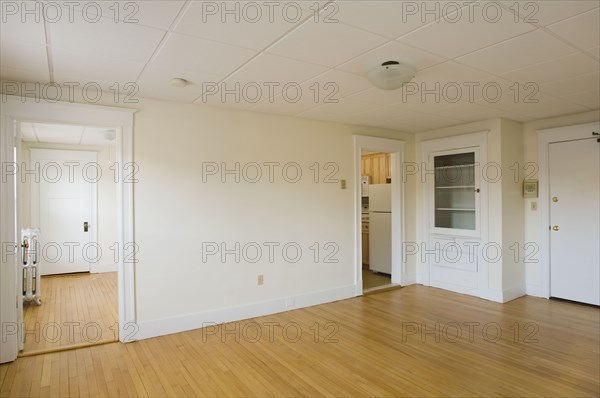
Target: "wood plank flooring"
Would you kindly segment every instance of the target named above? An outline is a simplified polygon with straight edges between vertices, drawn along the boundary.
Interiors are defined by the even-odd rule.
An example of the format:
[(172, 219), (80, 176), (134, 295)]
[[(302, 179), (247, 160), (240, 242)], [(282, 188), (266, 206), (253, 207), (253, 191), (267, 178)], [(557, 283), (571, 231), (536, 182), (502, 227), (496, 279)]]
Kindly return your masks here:
[(253, 319), (125, 344), (117, 343), (18, 359), (13, 363), (0, 366), (0, 396), (254, 396), (277, 397), (318, 396), (494, 396), (517, 397), (531, 396), (598, 397), (600, 364), (600, 310), (595, 307), (525, 296), (504, 305), (424, 286), (411, 286), (401, 289)]
[(43, 303), (40, 307), (32, 302), (24, 304), (25, 340), (24, 349), (20, 355), (25, 355), (84, 344), (99, 343), (118, 340), (117, 324), (118, 320), (118, 306), (117, 273), (104, 273), (90, 274), (86, 273), (65, 275), (43, 276), (41, 282)]
[(370, 289), (376, 287), (383, 286), (391, 284), (391, 276), (383, 274), (375, 273), (368, 270), (363, 269), (362, 272), (363, 290)]

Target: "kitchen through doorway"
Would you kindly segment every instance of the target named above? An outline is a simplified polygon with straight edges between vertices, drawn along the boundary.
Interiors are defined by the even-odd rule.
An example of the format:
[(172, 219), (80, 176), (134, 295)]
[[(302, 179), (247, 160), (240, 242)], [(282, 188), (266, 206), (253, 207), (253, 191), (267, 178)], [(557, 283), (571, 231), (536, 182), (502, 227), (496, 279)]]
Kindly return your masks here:
[(361, 201), (362, 273), (363, 293), (365, 293), (392, 286), (392, 204), (391, 153), (361, 150)]

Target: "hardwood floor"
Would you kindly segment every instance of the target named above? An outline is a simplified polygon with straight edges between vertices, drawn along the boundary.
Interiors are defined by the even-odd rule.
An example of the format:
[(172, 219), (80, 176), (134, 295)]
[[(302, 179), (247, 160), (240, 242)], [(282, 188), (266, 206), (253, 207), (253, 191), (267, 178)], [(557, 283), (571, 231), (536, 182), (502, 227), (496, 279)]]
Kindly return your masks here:
[(375, 273), (365, 269), (362, 270), (363, 290), (370, 289), (376, 287), (383, 286), (391, 284), (391, 276), (388, 275)]
[(107, 273), (43, 276), (41, 284), (43, 305), (38, 306), (31, 302), (24, 304), (25, 338), (24, 349), (20, 355), (28, 355), (75, 346), (113, 341), (118, 341), (117, 324), (118, 320), (117, 303), (117, 273)]
[(531, 396), (598, 397), (600, 364), (600, 312), (598, 308), (558, 301), (527, 297), (501, 304), (423, 286), (411, 286), (401, 289), (253, 319), (125, 344), (118, 343), (23, 358), (0, 367), (0, 396), (9, 396), (368, 396)]

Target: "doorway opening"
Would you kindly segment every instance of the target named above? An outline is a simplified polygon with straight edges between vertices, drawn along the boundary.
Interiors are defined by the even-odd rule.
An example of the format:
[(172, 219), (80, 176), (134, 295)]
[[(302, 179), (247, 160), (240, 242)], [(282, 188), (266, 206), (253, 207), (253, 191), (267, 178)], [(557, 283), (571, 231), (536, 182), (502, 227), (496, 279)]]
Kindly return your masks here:
[[(0, 111), (0, 161), (3, 167), (3, 176), (0, 188), (0, 217), (2, 221), (0, 228), (0, 239), (3, 243), (0, 272), (0, 322), (4, 326), (3, 338), (0, 342), (0, 363), (14, 361), (23, 347), (23, 337), (26, 332), (23, 327), (23, 298), (22, 263), (24, 254), (21, 247), (21, 236), (22, 228), (19, 204), (21, 197), (21, 171), (19, 167), (21, 148), (20, 126), (22, 122), (76, 126), (100, 126), (106, 129), (113, 129), (115, 133), (115, 167), (112, 171), (116, 177), (113, 182), (116, 192), (117, 245), (109, 249), (109, 255), (113, 255), (117, 266), (116, 281), (118, 301), (118, 323), (113, 326), (112, 334), (122, 342), (134, 341), (136, 337), (131, 328), (137, 331), (134, 291), (134, 271), (138, 252), (133, 233), (133, 190), (137, 168), (133, 160), (133, 115), (136, 110), (121, 108), (64, 102), (48, 102), (34, 98), (5, 95)], [(94, 340), (96, 325), (90, 324), (85, 332), (90, 340)], [(40, 333), (57, 332), (56, 326), (49, 322), (45, 330), (40, 329)], [(67, 325), (67, 333), (73, 330)]]
[(403, 211), (403, 192), (401, 180), (401, 168), (404, 152), (404, 145), (403, 141), (364, 136), (355, 136), (356, 207), (356, 229), (357, 295), (365, 294), (399, 287), (402, 283), (404, 265), (401, 263), (404, 222)]
[(361, 150), (361, 199), (362, 273), (363, 293), (376, 289), (380, 289), (391, 285), (391, 255), (392, 251), (391, 242), (392, 229), (391, 224), (392, 215), (391, 202), (391, 155), (387, 152), (378, 152)]
[(116, 166), (116, 133), (114, 128), (19, 121), (17, 127), (17, 162), (21, 171), (17, 190), (18, 210), (23, 242), (29, 239), (26, 234), (35, 231), (35, 246), (22, 252), (33, 249), (35, 262), (23, 256), (19, 287), (23, 292), (21, 356), (25, 356), (118, 341), (118, 293), (117, 282), (118, 262), (113, 254), (118, 244), (117, 189), (111, 172)]

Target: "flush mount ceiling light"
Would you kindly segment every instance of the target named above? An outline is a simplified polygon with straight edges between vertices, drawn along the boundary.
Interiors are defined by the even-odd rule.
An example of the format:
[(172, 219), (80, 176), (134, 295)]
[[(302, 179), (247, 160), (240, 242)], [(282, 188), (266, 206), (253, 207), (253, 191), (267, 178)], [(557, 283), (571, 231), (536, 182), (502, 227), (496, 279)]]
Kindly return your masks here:
[(189, 82), (186, 80), (182, 78), (174, 78), (170, 80), (170, 84), (175, 87), (183, 87), (187, 86)]
[(414, 67), (407, 65), (403, 65), (396, 61), (387, 61), (369, 72), (367, 75), (368, 80), (376, 87), (386, 90), (394, 90), (402, 87), (406, 83), (413, 79), (416, 71)]

